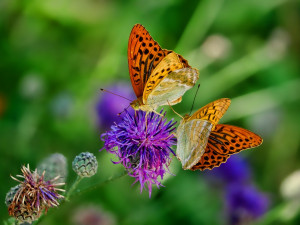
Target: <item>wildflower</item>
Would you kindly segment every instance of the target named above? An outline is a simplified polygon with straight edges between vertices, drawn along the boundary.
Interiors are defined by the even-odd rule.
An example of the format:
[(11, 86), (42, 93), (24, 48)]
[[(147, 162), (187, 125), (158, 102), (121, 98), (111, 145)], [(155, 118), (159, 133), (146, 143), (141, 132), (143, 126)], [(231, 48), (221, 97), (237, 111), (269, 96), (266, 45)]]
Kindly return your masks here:
[(98, 167), (98, 163), (96, 157), (91, 153), (87, 152), (83, 152), (78, 155), (75, 158), (72, 163), (72, 167), (75, 172), (76, 172), (78, 176), (83, 177), (90, 177), (96, 174)]
[(281, 212), (281, 218), (286, 221), (293, 219), (298, 213), (300, 209), (300, 170), (296, 170), (285, 178), (282, 182), (280, 187), (280, 191), (281, 195), (285, 201), (285, 205)]
[(24, 181), (21, 181), (16, 178), (12, 177), (16, 181), (20, 182), (20, 187), (15, 194), (11, 203), (9, 206), (9, 214), (22, 222), (31, 222), (38, 219), (44, 209), (46, 210), (50, 207), (59, 206), (58, 200), (63, 198), (63, 196), (57, 193), (57, 191), (65, 191), (56, 187), (58, 186), (64, 185), (64, 183), (55, 183), (59, 178), (59, 176), (51, 180), (47, 181), (44, 178), (45, 172), (40, 176), (36, 170), (32, 172), (30, 171), (29, 164), (26, 168), (24, 165), (21, 169), (23, 175), (17, 175), (17, 177), (24, 178)]
[(227, 204), (226, 209), (228, 210), (229, 220), (231, 225), (249, 224), (263, 215), (268, 209), (269, 204), (269, 200), (267, 196), (263, 193), (257, 190), (254, 186), (250, 185), (236, 184), (228, 185), (226, 193), (226, 202)]
[(156, 184), (156, 187), (163, 186), (158, 180), (159, 176), (162, 180), (164, 175), (168, 170), (168, 166), (171, 161), (170, 154), (176, 155), (171, 148), (171, 146), (176, 144), (176, 139), (172, 133), (175, 129), (173, 121), (167, 122), (167, 120), (160, 116), (152, 112), (146, 116), (146, 113), (142, 111), (136, 111), (133, 116), (126, 111), (122, 122), (111, 126), (111, 131), (102, 134), (101, 138), (105, 143), (104, 147), (107, 151), (116, 155), (120, 159), (117, 163), (121, 163), (127, 169), (129, 176), (135, 177), (135, 183), (140, 181), (141, 191), (145, 188), (145, 184), (147, 184), (149, 192), (149, 197), (151, 196), (152, 184)]
[[(130, 102), (130, 101), (115, 95), (109, 93), (103, 92), (100, 97), (95, 106), (95, 109), (97, 116), (99, 126), (100, 126), (105, 129), (109, 129), (113, 122), (117, 122), (118, 123), (122, 121), (121, 117), (117, 115), (122, 112), (125, 108), (129, 106)], [(107, 86), (107, 90), (108, 90), (126, 98), (133, 99), (135, 98), (134, 91), (133, 93), (132, 88), (128, 83), (122, 82), (121, 82), (108, 87)], [(133, 109), (129, 108), (128, 107), (129, 112), (133, 112)]]
[(251, 171), (249, 166), (246, 160), (237, 155), (233, 155), (228, 159), (226, 163), (220, 165), (220, 167), (216, 168), (215, 169), (211, 171), (207, 171), (206, 174), (209, 175), (208, 178), (214, 180), (218, 179), (219, 182), (220, 180), (223, 184), (242, 183), (246, 183), (250, 181), (251, 175)]

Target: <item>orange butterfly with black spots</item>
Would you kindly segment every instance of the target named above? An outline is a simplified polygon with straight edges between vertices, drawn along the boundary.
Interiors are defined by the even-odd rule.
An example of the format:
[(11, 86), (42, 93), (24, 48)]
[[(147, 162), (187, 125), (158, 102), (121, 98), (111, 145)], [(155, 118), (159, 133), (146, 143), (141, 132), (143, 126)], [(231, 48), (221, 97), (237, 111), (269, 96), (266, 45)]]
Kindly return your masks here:
[(197, 70), (190, 67), (187, 61), (180, 55), (172, 51), (161, 48), (157, 42), (153, 40), (148, 31), (141, 24), (136, 24), (133, 28), (129, 37), (128, 50), (128, 60), (129, 72), (133, 88), (137, 97), (138, 98), (129, 104), (136, 110), (151, 111), (155, 111), (158, 106), (167, 105), (170, 103), (172, 105), (179, 103), (184, 93), (194, 86), (199, 77)]
[(218, 124), (219, 121), (225, 113), (230, 105), (231, 101), (227, 98), (222, 98), (206, 105), (194, 113), (192, 116), (186, 115), (181, 122), (177, 130), (177, 157), (181, 162), (183, 169), (198, 170), (213, 169), (214, 167), (218, 167), (221, 163), (225, 163), (230, 156), (230, 155), (235, 154), (243, 150), (256, 147), (262, 144), (262, 138), (258, 135), (246, 129), (230, 125), (222, 124)]

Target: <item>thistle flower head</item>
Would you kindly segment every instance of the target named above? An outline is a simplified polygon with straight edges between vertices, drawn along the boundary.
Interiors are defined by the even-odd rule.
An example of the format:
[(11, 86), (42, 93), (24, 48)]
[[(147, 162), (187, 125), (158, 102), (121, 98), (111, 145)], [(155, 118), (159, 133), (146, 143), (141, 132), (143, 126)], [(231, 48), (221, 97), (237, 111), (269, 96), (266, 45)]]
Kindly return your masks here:
[(135, 182), (140, 182), (141, 190), (148, 187), (150, 197), (151, 196), (152, 184), (156, 184), (158, 187), (163, 185), (158, 180), (159, 176), (162, 180), (164, 175), (168, 170), (168, 166), (171, 161), (170, 154), (176, 155), (171, 148), (171, 146), (176, 144), (176, 139), (172, 133), (175, 129), (173, 121), (167, 122), (168, 121), (159, 115), (152, 112), (147, 114), (143, 111), (136, 111), (133, 116), (126, 111), (121, 123), (111, 125), (111, 130), (103, 134), (101, 137), (105, 143), (104, 147), (107, 151), (116, 155), (120, 159), (117, 163), (122, 163), (127, 170), (129, 175), (135, 178)]
[[(59, 206), (58, 200), (64, 197), (56, 192), (64, 190), (57, 187), (65, 184), (56, 182), (60, 177), (55, 177), (54, 179), (47, 181), (44, 178), (45, 172), (40, 176), (36, 170), (32, 172), (30, 171), (29, 164), (26, 168), (24, 165), (21, 169), (23, 175), (17, 175), (17, 177), (25, 179), (22, 181), (16, 178), (12, 177), (16, 181), (20, 182), (19, 188), (16, 192), (10, 205), (9, 206), (9, 214), (22, 222), (25, 221), (27, 222), (32, 219), (37, 219), (40, 214), (44, 209), (46, 210), (50, 207)], [(27, 221), (28, 216), (30, 216)]]

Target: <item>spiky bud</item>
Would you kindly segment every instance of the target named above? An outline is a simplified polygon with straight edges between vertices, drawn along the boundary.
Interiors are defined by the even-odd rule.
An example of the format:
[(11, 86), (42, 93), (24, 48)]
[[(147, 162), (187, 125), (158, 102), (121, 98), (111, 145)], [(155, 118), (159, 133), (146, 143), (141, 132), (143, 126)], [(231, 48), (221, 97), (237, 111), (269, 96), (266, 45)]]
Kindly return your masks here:
[(98, 163), (96, 157), (91, 153), (87, 152), (83, 152), (76, 156), (72, 163), (72, 167), (73, 169), (77, 174), (78, 175), (82, 177), (90, 177), (96, 174), (98, 166)]
[(44, 179), (47, 180), (51, 180), (58, 176), (60, 177), (57, 181), (57, 182), (62, 183), (64, 183), (66, 179), (67, 175), (67, 160), (64, 155), (63, 155), (59, 153), (54, 153), (56, 154), (52, 154), (48, 157), (41, 161), (37, 167), (38, 172), (41, 176), (44, 171), (45, 171), (45, 175)]
[(5, 205), (6, 203), (7, 207), (11, 204), (15, 195), (21, 186), (22, 185), (17, 185), (13, 187), (7, 192), (5, 200)]

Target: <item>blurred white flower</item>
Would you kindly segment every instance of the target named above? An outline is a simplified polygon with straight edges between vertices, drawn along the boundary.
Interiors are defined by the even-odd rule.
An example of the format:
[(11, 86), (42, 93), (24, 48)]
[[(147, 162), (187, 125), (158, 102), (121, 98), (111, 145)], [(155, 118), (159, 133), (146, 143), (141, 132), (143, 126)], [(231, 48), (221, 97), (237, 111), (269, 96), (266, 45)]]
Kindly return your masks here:
[(19, 88), (21, 96), (28, 99), (36, 99), (40, 97), (44, 94), (45, 88), (44, 80), (43, 79), (39, 74), (33, 73), (29, 73), (23, 77), (20, 82), (20, 88)]
[(284, 220), (289, 220), (296, 216), (298, 212), (300, 209), (300, 170), (296, 170), (298, 171), (295, 171), (287, 177), (284, 180), (281, 185), (280, 190), (282, 196), (287, 202), (287, 204), (283, 209), (281, 213), (281, 218)]
[(280, 28), (276, 28), (271, 34), (271, 35), (267, 44), (267, 53), (269, 57), (273, 60), (278, 60), (282, 59), (285, 55), (290, 42), (290, 37), (289, 35), (284, 29)]
[(227, 57), (231, 49), (231, 45), (232, 47), (230, 40), (223, 36), (218, 34), (217, 34), (209, 36), (207, 39), (206, 39), (201, 47), (202, 50), (204, 54), (213, 59), (222, 59)]
[(297, 199), (300, 200), (300, 170), (296, 170), (298, 171), (295, 171), (287, 177), (284, 180), (281, 185), (280, 190), (281, 194), (286, 201)]

